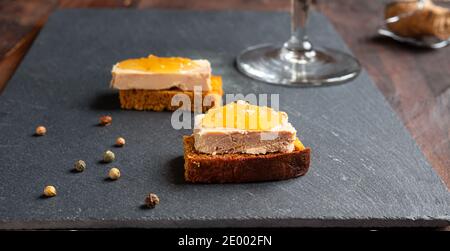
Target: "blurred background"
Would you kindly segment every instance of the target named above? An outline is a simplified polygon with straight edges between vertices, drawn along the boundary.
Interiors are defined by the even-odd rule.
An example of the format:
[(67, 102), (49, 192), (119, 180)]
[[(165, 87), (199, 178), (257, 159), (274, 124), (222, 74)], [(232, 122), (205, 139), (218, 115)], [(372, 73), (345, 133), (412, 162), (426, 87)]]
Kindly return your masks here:
[[(420, 48), (400, 43), (388, 38), (379, 36), (376, 32), (384, 19), (384, 9), (387, 1), (379, 0), (318, 0), (316, 7), (329, 18), (352, 51), (411, 133), (432, 165), (450, 188), (450, 48), (435, 50)], [(74, 8), (109, 8), (142, 9), (156, 8), (171, 9), (202, 10), (206, 11), (219, 10), (290, 11), (290, 0), (0, 0), (0, 91), (3, 89), (26, 53), (51, 13), (59, 9)], [(280, 38), (281, 43), (288, 38)], [(278, 27), (283, 30), (288, 27)]]

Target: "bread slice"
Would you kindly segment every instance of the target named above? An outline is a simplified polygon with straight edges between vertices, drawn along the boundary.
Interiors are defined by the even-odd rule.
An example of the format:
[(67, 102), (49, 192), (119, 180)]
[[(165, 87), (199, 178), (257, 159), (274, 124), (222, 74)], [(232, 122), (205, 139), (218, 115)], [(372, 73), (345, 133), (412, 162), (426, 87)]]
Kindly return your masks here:
[(295, 151), (288, 153), (272, 153), (263, 155), (243, 154), (234, 154), (212, 155), (195, 152), (194, 143), (194, 136), (184, 136), (184, 157), (185, 161), (184, 168), (184, 174), (186, 182), (199, 183), (234, 183), (263, 181), (288, 179), (304, 175), (309, 170), (310, 158), (310, 148), (305, 148), (298, 139), (295, 143)]
[[(181, 106), (172, 106), (171, 102), (173, 97), (178, 94), (186, 94), (190, 98), (191, 102), (190, 111), (194, 110), (194, 91), (184, 91), (179, 89), (159, 90), (132, 89), (130, 90), (119, 90), (119, 97), (122, 110), (123, 109), (146, 110), (160, 111), (167, 110), (172, 111), (177, 110)], [(202, 93), (202, 100), (205, 100), (206, 95), (211, 102), (209, 106), (202, 106), (202, 111), (206, 112), (209, 108), (221, 105), (221, 98), (223, 94), (221, 76), (213, 76), (211, 80), (212, 90)]]

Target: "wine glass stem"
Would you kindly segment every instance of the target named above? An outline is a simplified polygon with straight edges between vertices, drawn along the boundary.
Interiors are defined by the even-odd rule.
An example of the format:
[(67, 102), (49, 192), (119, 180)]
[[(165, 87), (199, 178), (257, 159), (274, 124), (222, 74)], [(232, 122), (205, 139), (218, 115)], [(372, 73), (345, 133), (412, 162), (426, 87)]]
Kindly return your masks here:
[(309, 10), (311, 5), (312, 0), (291, 0), (291, 8), (292, 12), (291, 17), (291, 36), (289, 40), (284, 44), (284, 48), (293, 51), (303, 51), (301, 52), (313, 51), (312, 45), (308, 39), (307, 30), (307, 26)]

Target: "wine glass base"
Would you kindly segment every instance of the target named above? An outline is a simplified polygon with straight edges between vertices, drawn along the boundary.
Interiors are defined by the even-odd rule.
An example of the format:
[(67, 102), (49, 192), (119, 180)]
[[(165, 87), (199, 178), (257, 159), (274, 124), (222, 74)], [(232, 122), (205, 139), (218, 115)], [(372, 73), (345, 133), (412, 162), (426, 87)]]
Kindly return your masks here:
[(241, 72), (254, 79), (273, 84), (292, 86), (300, 86), (304, 87), (325, 85), (340, 84), (355, 78), (359, 73), (361, 68), (359, 62), (351, 56), (345, 53), (335, 50), (326, 48), (322, 48), (311, 51), (306, 51), (302, 52), (296, 51), (290, 51), (281, 46), (266, 44), (251, 47), (243, 51), (237, 58), (237, 67)]

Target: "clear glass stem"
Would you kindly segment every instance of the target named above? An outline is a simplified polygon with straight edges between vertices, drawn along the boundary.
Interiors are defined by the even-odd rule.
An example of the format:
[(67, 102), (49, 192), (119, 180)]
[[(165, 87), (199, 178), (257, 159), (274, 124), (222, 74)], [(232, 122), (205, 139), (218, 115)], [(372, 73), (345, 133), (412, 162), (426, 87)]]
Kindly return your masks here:
[(313, 58), (315, 54), (313, 47), (308, 37), (307, 31), (308, 17), (311, 4), (313, 0), (291, 0), (291, 37), (283, 46), (285, 59), (292, 60), (299, 60), (304, 61)]
[(342, 83), (356, 77), (360, 71), (360, 66), (358, 61), (350, 55), (344, 52), (330, 48), (324, 47), (314, 47), (311, 43), (307, 31), (309, 26), (315, 24), (309, 24), (310, 19), (309, 14), (310, 9), (316, 1), (314, 0), (291, 0), (291, 32), (289, 40), (282, 45), (276, 44), (263, 44), (250, 47), (243, 51), (237, 58), (237, 66), (239, 70), (251, 78), (266, 82), (280, 85), (299, 86), (305, 86), (328, 85)]

